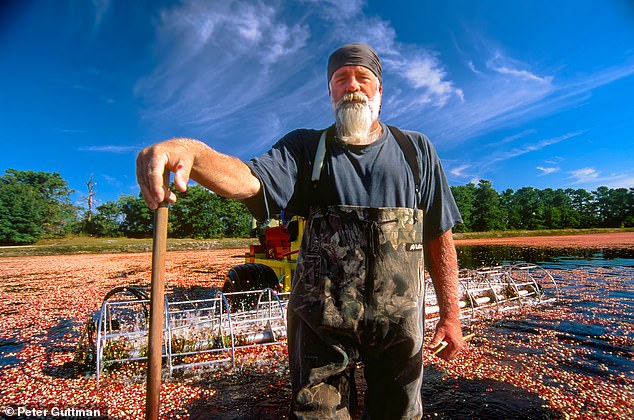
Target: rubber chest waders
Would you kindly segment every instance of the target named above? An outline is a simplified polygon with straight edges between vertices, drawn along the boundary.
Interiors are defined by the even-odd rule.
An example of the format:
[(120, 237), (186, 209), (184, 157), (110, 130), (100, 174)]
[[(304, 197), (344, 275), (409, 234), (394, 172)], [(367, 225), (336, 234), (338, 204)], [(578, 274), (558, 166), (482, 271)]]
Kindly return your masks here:
[(422, 211), (409, 208), (373, 208), (353, 206), (329, 206), (324, 208), (313, 208), (306, 225), (289, 304), (289, 352), (293, 390), (292, 414), (297, 418), (350, 418), (356, 409), (356, 394), (353, 369), (356, 360), (363, 360), (368, 387), (365, 400), (366, 414), (371, 418), (419, 418), (423, 415), (421, 398), (423, 323), (423, 250)]

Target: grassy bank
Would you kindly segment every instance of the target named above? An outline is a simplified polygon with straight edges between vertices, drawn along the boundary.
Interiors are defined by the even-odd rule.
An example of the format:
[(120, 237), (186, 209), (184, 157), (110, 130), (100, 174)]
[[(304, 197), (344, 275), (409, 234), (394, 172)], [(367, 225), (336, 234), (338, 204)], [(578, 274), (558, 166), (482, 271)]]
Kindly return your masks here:
[[(43, 240), (33, 245), (23, 246), (10, 246), (0, 247), (0, 257), (78, 254), (119, 253), (148, 252), (152, 251), (152, 238), (141, 239), (127, 238), (104, 238), (82, 237), (68, 237)], [(168, 251), (242, 248), (246, 248), (251, 244), (257, 243), (257, 239), (251, 238), (224, 238), (222, 239), (208, 239), (204, 240), (192, 239), (168, 239), (167, 245)]]
[[(29, 256), (77, 254), (150, 252), (152, 248), (152, 239), (114, 238), (103, 238), (83, 237), (79, 236), (63, 238), (43, 240), (33, 245), (23, 246), (0, 246), (0, 257)], [(507, 231), (456, 233), (455, 239), (472, 239), (518, 237), (570, 235), (623, 232), (633, 232), (634, 228), (624, 228), (620, 229), (576, 229), (525, 231)], [(251, 238), (228, 238), (224, 239), (208, 239), (204, 240), (192, 239), (168, 239), (168, 250), (174, 251), (181, 250), (192, 250), (246, 248), (251, 244), (257, 243), (257, 239)]]
[(548, 236), (582, 235), (585, 234), (600, 234), (624, 232), (633, 232), (634, 228), (594, 228), (590, 229), (560, 229), (538, 230), (516, 230), (500, 231), (478, 232), (454, 233), (454, 239), (475, 239), (498, 238), (523, 237)]

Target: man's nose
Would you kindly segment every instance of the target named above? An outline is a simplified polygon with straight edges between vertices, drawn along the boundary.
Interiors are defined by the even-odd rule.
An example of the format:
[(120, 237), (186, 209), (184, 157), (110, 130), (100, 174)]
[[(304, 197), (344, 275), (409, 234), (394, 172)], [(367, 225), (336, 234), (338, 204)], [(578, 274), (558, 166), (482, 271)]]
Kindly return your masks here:
[(346, 91), (349, 92), (355, 92), (360, 90), (360, 85), (356, 79), (355, 77), (350, 77), (347, 82)]

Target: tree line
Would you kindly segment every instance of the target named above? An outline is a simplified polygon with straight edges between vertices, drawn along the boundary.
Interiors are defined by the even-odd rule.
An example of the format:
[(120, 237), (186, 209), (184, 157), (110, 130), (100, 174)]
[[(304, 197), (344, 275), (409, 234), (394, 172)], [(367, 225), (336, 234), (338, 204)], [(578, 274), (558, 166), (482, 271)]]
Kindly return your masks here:
[[(123, 195), (115, 201), (108, 201), (96, 207), (92, 205), (94, 196), (89, 182), (91, 204), (88, 209), (72, 204), (70, 196), (73, 191), (59, 173), (7, 170), (0, 178), (0, 245), (17, 245), (32, 244), (43, 238), (60, 237), (68, 235), (87, 235), (103, 237), (152, 237), (153, 214), (140, 196)], [(610, 188), (603, 186), (591, 192), (583, 189), (538, 189), (528, 186), (517, 190), (508, 189), (500, 193), (494, 190), (490, 181), (482, 180), (477, 183), (450, 187), (465, 222), (453, 228), (455, 232), (611, 227), (634, 227), (634, 188)], [(169, 207), (169, 237), (191, 238), (247, 237), (251, 230), (251, 215), (241, 202), (224, 198), (198, 185), (190, 187), (186, 193), (176, 192), (177, 201)]]
[[(70, 197), (73, 191), (59, 173), (24, 171), (9, 169), (0, 178), (0, 245), (21, 245), (32, 244), (43, 238), (60, 237), (71, 235), (86, 235), (102, 237), (131, 237), (136, 238), (151, 237), (153, 232), (153, 213), (140, 196), (122, 195), (115, 201), (108, 201), (96, 206), (90, 206), (89, 210), (73, 204)], [(248, 237), (251, 229), (251, 215), (245, 206), (239, 201), (224, 198), (196, 184), (183, 193), (176, 191), (177, 201), (170, 206), (168, 227), (169, 237), (188, 238)], [(90, 199), (94, 198), (91, 191)]]
[(451, 188), (464, 221), (454, 229), (456, 232), (555, 229), (602, 228), (634, 227), (634, 188), (609, 188), (603, 185), (590, 192), (584, 189), (539, 189), (531, 187), (524, 187), (517, 190), (507, 189), (499, 193), (493, 189), (490, 181), (480, 180), (477, 185), (472, 183), (462, 186), (455, 186)]

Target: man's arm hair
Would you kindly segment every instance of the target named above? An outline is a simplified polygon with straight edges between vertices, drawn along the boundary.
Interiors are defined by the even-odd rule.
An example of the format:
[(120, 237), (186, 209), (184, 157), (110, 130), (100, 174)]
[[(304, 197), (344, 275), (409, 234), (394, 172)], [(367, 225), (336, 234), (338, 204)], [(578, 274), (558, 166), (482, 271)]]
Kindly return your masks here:
[(458, 301), (459, 295), (457, 254), (453, 241), (451, 229), (437, 237), (428, 239), (426, 245), (426, 258), (436, 294), (440, 313), (440, 318), (437, 324), (435, 334), (428, 348), (437, 348), (443, 341), (447, 343), (446, 348), (438, 353), (439, 357), (448, 360), (454, 358), (464, 346), (462, 335)]
[(259, 180), (245, 163), (236, 158), (216, 151), (200, 141), (189, 139), (178, 138), (155, 144), (141, 151), (137, 158), (137, 179), (143, 196), (150, 208), (156, 208), (160, 202), (167, 198), (171, 202), (175, 201), (175, 196), (172, 191), (167, 191), (163, 183), (163, 174), (166, 169), (174, 173), (174, 183), (179, 191), (185, 191), (190, 178), (218, 194), (229, 198), (244, 199), (255, 196), (260, 190), (260, 184)]
[(426, 256), (427, 265), (431, 275), (438, 302), (441, 317), (451, 319), (459, 317), (458, 294), (458, 274), (457, 253), (453, 242), (452, 231), (449, 230), (439, 236), (428, 240)]

